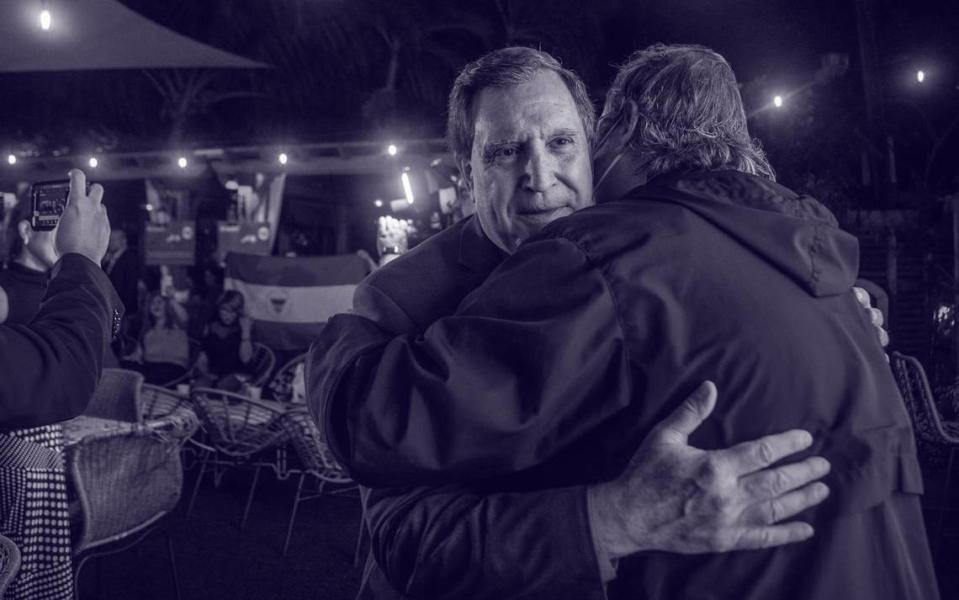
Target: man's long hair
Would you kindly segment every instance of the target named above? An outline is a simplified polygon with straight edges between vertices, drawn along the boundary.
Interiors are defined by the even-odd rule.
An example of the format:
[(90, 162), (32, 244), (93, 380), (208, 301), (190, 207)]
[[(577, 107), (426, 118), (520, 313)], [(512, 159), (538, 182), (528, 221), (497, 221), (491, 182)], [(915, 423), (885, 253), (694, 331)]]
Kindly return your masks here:
[(456, 161), (470, 161), (474, 133), (476, 96), (485, 88), (507, 87), (529, 82), (541, 71), (553, 71), (559, 75), (572, 96), (589, 142), (592, 143), (595, 126), (595, 110), (582, 81), (574, 72), (565, 68), (548, 53), (528, 47), (508, 47), (490, 52), (464, 67), (456, 79), (449, 97), (448, 110), (447, 137)]
[(607, 95), (603, 116), (600, 120), (598, 136), (602, 137), (617, 123), (629, 122), (630, 104), (636, 105), (638, 123), (629, 147), (641, 171), (649, 178), (666, 173), (717, 170), (735, 170), (756, 175), (775, 181), (775, 174), (758, 142), (750, 138), (744, 107), (735, 76), (729, 64), (721, 55), (703, 46), (657, 44), (634, 53), (620, 69)]

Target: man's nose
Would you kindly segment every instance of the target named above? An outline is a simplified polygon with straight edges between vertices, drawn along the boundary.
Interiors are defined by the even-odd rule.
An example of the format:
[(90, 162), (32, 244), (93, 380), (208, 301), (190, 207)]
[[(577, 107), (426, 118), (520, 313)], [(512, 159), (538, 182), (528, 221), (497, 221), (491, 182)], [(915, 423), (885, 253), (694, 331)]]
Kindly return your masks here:
[(525, 173), (526, 177), (525, 186), (530, 190), (534, 192), (544, 192), (550, 188), (556, 181), (556, 162), (554, 157), (549, 153), (545, 147), (533, 147), (528, 154), (528, 158), (525, 165)]

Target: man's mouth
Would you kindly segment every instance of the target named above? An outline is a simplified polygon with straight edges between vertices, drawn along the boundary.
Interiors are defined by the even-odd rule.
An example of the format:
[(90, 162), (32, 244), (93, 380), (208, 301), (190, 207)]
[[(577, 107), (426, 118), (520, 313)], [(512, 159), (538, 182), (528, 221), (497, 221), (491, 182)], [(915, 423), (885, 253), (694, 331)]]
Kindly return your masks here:
[(526, 209), (517, 211), (518, 216), (524, 220), (537, 222), (545, 224), (561, 217), (569, 215), (573, 212), (571, 208), (565, 205), (557, 207), (552, 207), (540, 209)]

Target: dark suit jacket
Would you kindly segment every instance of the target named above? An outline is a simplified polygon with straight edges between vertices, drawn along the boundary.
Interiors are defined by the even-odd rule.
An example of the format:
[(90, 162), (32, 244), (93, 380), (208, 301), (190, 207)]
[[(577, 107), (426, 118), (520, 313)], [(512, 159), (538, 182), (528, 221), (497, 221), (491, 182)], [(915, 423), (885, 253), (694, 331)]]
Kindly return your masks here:
[[(373, 560), (368, 560), (358, 599), (428, 598), (432, 599), (558, 597), (569, 592), (580, 600), (603, 599), (604, 593), (587, 517), (584, 486), (522, 493), (486, 493), (474, 487), (448, 485), (437, 487), (364, 488), (363, 493), (366, 521), (371, 531)], [(462, 299), (480, 285), (505, 256), (483, 234), (475, 218), (469, 218), (432, 237), (406, 255), (377, 270), (359, 285), (354, 295), (354, 313), (373, 320), (394, 335), (424, 331), (435, 319), (453, 314)], [(484, 489), (496, 489), (487, 481)]]
[[(938, 597), (918, 501), (922, 486), (909, 419), (872, 325), (850, 290), (858, 268), (858, 244), (821, 205), (770, 182), (737, 172), (713, 172), (662, 179), (617, 201), (593, 207), (555, 222), (525, 244), (462, 302), (455, 315), (435, 321), (422, 335), (392, 336), (367, 319), (352, 314), (333, 317), (314, 349), (314, 361), (309, 401), (322, 404), (330, 449), (366, 483), (489, 481), (494, 475), (500, 492), (551, 488), (611, 479), (620, 474), (642, 439), (704, 379), (715, 380), (722, 395), (714, 412), (689, 440), (699, 448), (719, 448), (795, 427), (809, 429), (816, 441), (811, 451), (830, 459), (830, 499), (804, 515), (819, 531), (814, 540), (775, 549), (719, 555), (686, 556), (652, 553), (622, 562), (610, 597), (778, 599), (925, 599)], [(533, 551), (539, 540), (523, 540)]]
[(106, 351), (113, 336), (118, 331), (122, 310), (121, 303), (108, 279), (99, 266), (79, 254), (67, 254), (57, 264), (39, 312), (29, 325), (0, 325), (0, 431), (40, 426), (70, 419), (83, 411), (96, 389)]

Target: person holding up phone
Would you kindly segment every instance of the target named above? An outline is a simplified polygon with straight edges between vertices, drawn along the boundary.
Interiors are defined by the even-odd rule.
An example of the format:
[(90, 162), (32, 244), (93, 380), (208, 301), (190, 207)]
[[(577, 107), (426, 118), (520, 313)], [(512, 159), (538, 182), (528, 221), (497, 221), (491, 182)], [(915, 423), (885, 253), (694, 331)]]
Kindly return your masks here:
[(0, 271), (0, 323), (29, 323), (39, 310), (40, 303), (46, 291), (50, 272), (59, 257), (55, 247), (55, 232), (34, 229), (31, 216), (32, 208), (30, 199), (21, 199), (13, 208), (8, 224), (7, 234), (8, 246), (7, 263)]
[(123, 306), (109, 280), (99, 266), (107, 247), (110, 229), (106, 210), (102, 203), (103, 187), (95, 183), (87, 190), (85, 173), (77, 169), (70, 171), (69, 196), (58, 224), (52, 232), (56, 259), (51, 270), (52, 275), (38, 312), (28, 324), (0, 324), (0, 431), (39, 426), (69, 419), (82, 412), (95, 391), (109, 344), (119, 327)]

